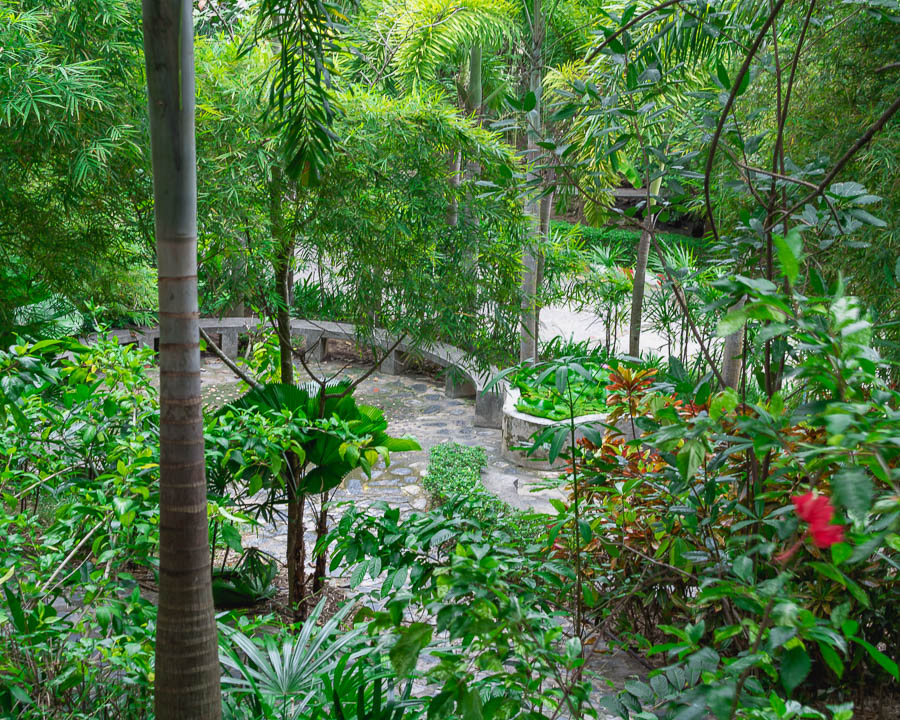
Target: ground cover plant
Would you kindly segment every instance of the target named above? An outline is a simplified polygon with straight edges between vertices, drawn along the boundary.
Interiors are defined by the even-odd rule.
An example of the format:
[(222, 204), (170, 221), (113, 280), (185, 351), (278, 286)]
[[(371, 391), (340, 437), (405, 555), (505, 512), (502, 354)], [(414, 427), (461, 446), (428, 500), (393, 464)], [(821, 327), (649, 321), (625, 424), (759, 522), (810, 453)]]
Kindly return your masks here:
[(516, 409), (526, 414), (552, 420), (564, 420), (573, 413), (577, 416), (606, 412), (606, 383), (608, 376), (607, 359), (602, 352), (576, 359), (582, 371), (577, 380), (573, 379), (571, 389), (577, 399), (573, 407), (569, 407), (566, 401), (567, 388), (558, 384), (554, 375), (545, 373), (537, 366), (523, 367), (508, 375), (510, 384), (520, 392), (515, 405)]

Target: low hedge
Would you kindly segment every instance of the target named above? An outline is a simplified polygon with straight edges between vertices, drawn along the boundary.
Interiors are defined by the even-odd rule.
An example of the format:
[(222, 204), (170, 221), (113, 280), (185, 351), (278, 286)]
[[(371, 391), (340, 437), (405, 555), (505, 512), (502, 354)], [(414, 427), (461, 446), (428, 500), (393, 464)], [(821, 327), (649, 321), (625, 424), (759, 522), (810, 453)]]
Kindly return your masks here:
[(483, 486), (480, 473), (487, 465), (487, 455), (483, 448), (466, 446), (456, 443), (448, 442), (431, 447), (427, 472), (422, 484), (436, 503), (443, 504), (464, 498), (466, 502), (458, 503), (458, 510), (473, 519), (493, 525), (516, 538), (533, 541), (536, 527), (544, 525), (532, 514), (521, 511), (497, 497)]

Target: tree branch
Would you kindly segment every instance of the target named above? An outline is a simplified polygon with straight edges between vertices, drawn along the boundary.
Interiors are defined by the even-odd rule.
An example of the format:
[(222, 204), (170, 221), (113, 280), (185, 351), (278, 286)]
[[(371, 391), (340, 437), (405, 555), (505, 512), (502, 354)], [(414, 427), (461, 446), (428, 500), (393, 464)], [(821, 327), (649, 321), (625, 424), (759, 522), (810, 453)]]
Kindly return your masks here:
[[(873, 136), (885, 126), (887, 122), (900, 108), (900, 96), (891, 105), (842, 156), (816, 189), (790, 208), (782, 213), (783, 216), (788, 216), (824, 192), (839, 172), (852, 158), (855, 154), (871, 140)], [(777, 223), (773, 221), (772, 228)]]
[(242, 380), (252, 387), (259, 387), (260, 383), (234, 363), (210, 337), (204, 329), (200, 326), (199, 331), (201, 336), (207, 344), (207, 347), (235, 374)]

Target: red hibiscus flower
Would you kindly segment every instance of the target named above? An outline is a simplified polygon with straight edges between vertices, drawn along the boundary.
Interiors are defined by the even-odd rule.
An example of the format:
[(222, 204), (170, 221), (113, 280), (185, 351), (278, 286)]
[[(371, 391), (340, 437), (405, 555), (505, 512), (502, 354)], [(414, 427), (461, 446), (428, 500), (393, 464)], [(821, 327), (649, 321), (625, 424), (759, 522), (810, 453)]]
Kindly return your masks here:
[(817, 496), (811, 491), (803, 495), (791, 497), (798, 517), (810, 525), (807, 534), (811, 536), (817, 547), (824, 549), (844, 540), (844, 526), (831, 524), (834, 516), (834, 509), (829, 500), (826, 496)]
[(844, 540), (844, 529), (842, 525), (832, 524), (835, 510), (826, 496), (817, 496), (811, 491), (803, 495), (791, 497), (798, 517), (809, 525), (807, 532), (790, 548), (774, 557), (777, 562), (784, 564), (793, 556), (800, 547), (805, 537), (810, 536), (817, 548), (824, 549)]

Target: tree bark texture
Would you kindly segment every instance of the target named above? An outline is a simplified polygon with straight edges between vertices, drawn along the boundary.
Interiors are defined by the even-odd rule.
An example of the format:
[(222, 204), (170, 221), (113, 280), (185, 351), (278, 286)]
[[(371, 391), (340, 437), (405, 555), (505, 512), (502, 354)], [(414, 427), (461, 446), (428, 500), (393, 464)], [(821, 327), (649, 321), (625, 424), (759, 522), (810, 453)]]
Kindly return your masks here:
[[(651, 232), (643, 231), (640, 238), (634, 274), (632, 300), (629, 330), (629, 356), (640, 357), (640, 339), (642, 324), (643, 303), (646, 283), (646, 270), (648, 261), (651, 239)], [(661, 189), (662, 175), (649, 182), (649, 194), (646, 212), (646, 221), (652, 231), (655, 225), (655, 217), (652, 212), (656, 203), (655, 198)]]
[(191, 3), (186, 0), (143, 0), (144, 45), (148, 91), (158, 269), (160, 348), (160, 517), (159, 596), (156, 635), (155, 687), (155, 716), (160, 720), (208, 720), (221, 718), (220, 670), (211, 585), (203, 425), (201, 398), (197, 279), (196, 177), (194, 122), (193, 22)]
[(278, 303), (276, 319), (280, 354), (280, 379), (283, 384), (293, 384), (293, 354), (291, 344), (290, 299), (290, 283), (291, 263), (293, 252), (293, 243), (286, 237), (282, 206), (284, 186), (281, 168), (276, 165), (272, 170), (272, 178), (270, 182), (270, 224), (272, 237), (276, 248), (276, 255), (273, 260), (273, 266)]
[(305, 618), (306, 604), (306, 551), (304, 522), (305, 510), (305, 496), (290, 493), (291, 499), (288, 505), (288, 530), (287, 557), (289, 593), (289, 605), (301, 620)]
[[(723, 361), (723, 374), (726, 386), (736, 390), (741, 380), (743, 356), (743, 343), (744, 327), (726, 337), (724, 344)], [(745, 297), (736, 303), (728, 310), (738, 310), (742, 308), (745, 302)]]
[[(294, 384), (293, 350), (291, 344), (290, 297), (290, 276), (292, 271), (293, 241), (286, 235), (283, 212), (284, 180), (281, 167), (273, 166), (269, 192), (270, 229), (277, 253), (273, 261), (277, 299), (278, 303), (276, 321), (280, 358), (280, 381), (284, 384)], [(287, 457), (286, 482), (288, 502), (287, 534), (288, 538), (287, 553), (289, 604), (300, 618), (305, 618), (306, 552), (304, 523), (305, 507), (305, 496), (296, 492), (302, 469), (296, 453), (288, 452)]]
[[(540, 202), (536, 194), (539, 177), (533, 168), (529, 172), (529, 179), (534, 185), (523, 209), (530, 220), (529, 240), (523, 251), (523, 268), (521, 288), (520, 362), (536, 362), (539, 350), (539, 338), (534, 329), (538, 327), (536, 302), (539, 260), (537, 255), (541, 240), (540, 217)], [(535, 105), (528, 114), (527, 141), (526, 157), (530, 164), (536, 163), (539, 155), (538, 143), (541, 132), (541, 106), (543, 62), (542, 53), (544, 34), (544, 19), (542, 9), (542, 0), (533, 0), (532, 13), (532, 32), (529, 62), (529, 90), (535, 96)]]
[(640, 357), (640, 338), (642, 326), (642, 314), (646, 280), (646, 272), (648, 261), (650, 245), (650, 233), (643, 231), (640, 237), (634, 273), (631, 312), (629, 330), (629, 356)]

